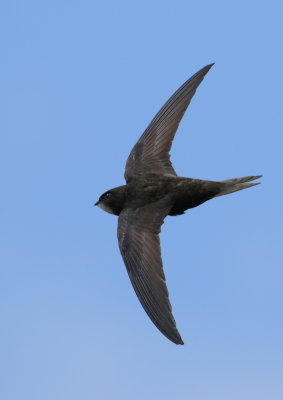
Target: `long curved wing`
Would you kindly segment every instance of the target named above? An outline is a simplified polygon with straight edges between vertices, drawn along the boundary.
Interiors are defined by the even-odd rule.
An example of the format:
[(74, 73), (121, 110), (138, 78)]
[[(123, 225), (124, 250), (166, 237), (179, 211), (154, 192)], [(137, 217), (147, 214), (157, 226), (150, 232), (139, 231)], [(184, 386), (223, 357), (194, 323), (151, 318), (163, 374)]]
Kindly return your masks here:
[(177, 344), (184, 344), (177, 329), (168, 295), (162, 263), (159, 236), (160, 228), (170, 208), (167, 202), (163, 200), (137, 209), (126, 208), (122, 211), (119, 217), (118, 226), (118, 238), (120, 250), (132, 284), (138, 298), (141, 304), (151, 320), (164, 335), (173, 342)]
[(200, 70), (189, 79), (173, 94), (156, 115), (133, 148), (126, 163), (125, 176), (126, 181), (129, 182), (131, 178), (140, 174), (148, 173), (167, 174), (176, 176), (176, 174), (170, 160), (169, 152), (178, 126), (197, 88), (213, 64), (209, 64)]

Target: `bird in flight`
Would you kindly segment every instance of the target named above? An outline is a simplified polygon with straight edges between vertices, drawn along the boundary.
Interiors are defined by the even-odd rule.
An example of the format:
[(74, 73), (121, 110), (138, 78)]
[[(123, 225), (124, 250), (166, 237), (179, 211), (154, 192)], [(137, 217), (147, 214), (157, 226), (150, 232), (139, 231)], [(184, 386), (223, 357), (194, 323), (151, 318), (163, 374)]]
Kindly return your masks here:
[(176, 173), (172, 165), (169, 152), (178, 126), (197, 88), (213, 64), (210, 64), (201, 69), (183, 84), (168, 100), (152, 120), (131, 151), (126, 163), (125, 174), (126, 185), (120, 186), (106, 191), (95, 204), (107, 212), (118, 216), (118, 239), (120, 251), (133, 287), (142, 306), (156, 327), (170, 340), (176, 344), (184, 344), (182, 339), (177, 329), (170, 302), (163, 269), (159, 236), (161, 226), (168, 215), (173, 216), (184, 214), (186, 210), (197, 206), (215, 197), (224, 195), (254, 186), (259, 183), (249, 183), (262, 176), (250, 176), (219, 181), (211, 181), (180, 177)]

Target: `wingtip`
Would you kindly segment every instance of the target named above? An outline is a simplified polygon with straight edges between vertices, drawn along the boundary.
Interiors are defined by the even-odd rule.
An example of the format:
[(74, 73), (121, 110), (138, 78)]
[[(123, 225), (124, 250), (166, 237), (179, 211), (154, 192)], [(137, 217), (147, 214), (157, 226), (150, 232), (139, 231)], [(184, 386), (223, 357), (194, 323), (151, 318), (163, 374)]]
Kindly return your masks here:
[(179, 340), (174, 340), (174, 343), (178, 345), (184, 345), (184, 343), (182, 339), (181, 338), (180, 336), (178, 339)]
[(215, 63), (214, 62), (212, 63), (207, 65), (207, 69), (209, 70), (213, 67)]
[(172, 335), (168, 336), (170, 335), (165, 335), (169, 340), (178, 345), (184, 345), (184, 343), (177, 329), (173, 337)]
[(175, 336), (174, 338), (166, 336), (167, 338), (168, 339), (172, 342), (177, 345), (184, 345), (184, 342), (181, 337), (176, 338)]
[(213, 67), (215, 63), (212, 63), (205, 66), (206, 67), (201, 68), (197, 74), (200, 73), (206, 75), (209, 70)]

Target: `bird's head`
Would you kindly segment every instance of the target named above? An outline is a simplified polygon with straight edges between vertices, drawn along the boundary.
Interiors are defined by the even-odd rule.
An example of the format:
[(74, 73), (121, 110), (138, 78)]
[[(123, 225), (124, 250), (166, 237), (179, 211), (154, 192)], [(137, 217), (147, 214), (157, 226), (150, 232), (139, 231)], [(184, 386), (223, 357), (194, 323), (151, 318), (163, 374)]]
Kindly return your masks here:
[(115, 215), (119, 215), (124, 205), (126, 194), (126, 185), (122, 185), (124, 186), (117, 187), (109, 190), (104, 193), (100, 196), (98, 201), (95, 204), (95, 206), (99, 206), (102, 209), (107, 212)]

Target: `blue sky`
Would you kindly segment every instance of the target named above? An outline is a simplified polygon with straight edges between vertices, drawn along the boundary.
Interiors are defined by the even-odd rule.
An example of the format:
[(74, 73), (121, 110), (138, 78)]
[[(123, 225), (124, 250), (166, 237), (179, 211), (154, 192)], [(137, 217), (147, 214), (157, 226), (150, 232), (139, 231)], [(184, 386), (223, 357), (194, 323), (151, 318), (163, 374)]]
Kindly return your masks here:
[[(282, 121), (282, 2), (278, 1), (146, 1), (140, 2), (47, 1), (11, 1), (0, 5), (1, 56), (0, 93), (1, 118), (0, 123), (1, 224), (0, 229), (0, 312), (1, 318), (0, 341), (0, 397), (4, 400), (145, 399), (278, 400), (283, 398), (282, 335), (282, 236)], [(225, 179), (253, 174), (263, 174), (262, 184), (252, 189), (215, 199), (189, 212), (185, 216), (167, 219), (161, 235), (164, 265), (173, 309), (185, 346), (177, 346), (168, 341), (152, 324), (138, 303), (127, 276), (116, 242), (116, 218), (92, 206), (100, 194), (109, 188), (122, 184), (125, 161), (131, 148), (154, 115), (167, 99), (186, 79), (200, 68), (212, 61), (215, 65), (206, 76), (181, 124), (171, 152), (176, 171), (181, 175), (206, 179)]]

